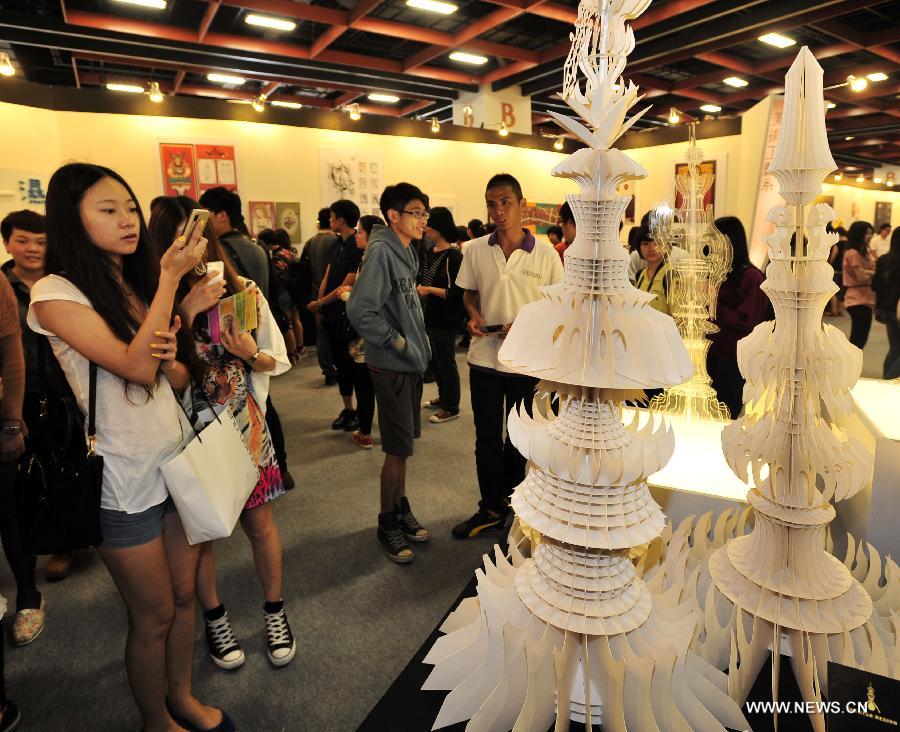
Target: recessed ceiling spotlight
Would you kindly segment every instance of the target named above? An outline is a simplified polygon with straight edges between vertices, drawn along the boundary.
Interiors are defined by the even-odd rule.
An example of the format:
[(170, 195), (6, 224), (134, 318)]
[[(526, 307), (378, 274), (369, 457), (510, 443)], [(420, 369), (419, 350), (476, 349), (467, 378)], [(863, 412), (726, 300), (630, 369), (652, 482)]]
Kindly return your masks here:
[(835, 173), (833, 177), (835, 181), (841, 181), (843, 177), (841, 173), (839, 172), (837, 173)]
[(469, 53), (461, 51), (454, 51), (449, 56), (450, 59), (457, 62), (475, 65), (483, 65), (487, 63), (488, 58), (484, 56)]
[(863, 183), (865, 180), (864, 176), (860, 175), (858, 177), (857, 175), (856, 182), (859, 183)]
[(883, 182), (883, 178), (879, 176), (875, 176), (872, 181), (876, 184), (880, 184)]
[(879, 82), (884, 81), (888, 79), (888, 75), (882, 72), (874, 72), (876, 73), (867, 74), (866, 78), (870, 81), (875, 82)]
[(706, 104), (699, 107), (702, 111), (710, 113), (716, 113), (721, 112), (721, 107), (717, 105), (713, 104)]
[(749, 82), (741, 77), (731, 76), (723, 79), (723, 83), (736, 88), (740, 88), (748, 86)]
[(780, 48), (786, 48), (796, 44), (795, 40), (786, 36), (776, 33), (768, 33), (759, 37), (758, 40), (767, 44)]
[(828, 101), (826, 103), (826, 109), (833, 109), (837, 106), (834, 102)]
[(108, 83), (105, 85), (108, 90), (121, 92), (141, 94), (145, 93), (145, 87), (133, 84), (117, 83)]
[(7, 53), (0, 53), (0, 76), (10, 77), (16, 74), (15, 70)]
[(267, 16), (254, 13), (250, 13), (245, 18), (246, 24), (274, 30), (285, 31), (293, 31), (296, 27), (296, 22), (270, 16)]
[(453, 14), (459, 7), (455, 4), (447, 2), (442, 2), (438, 0), (407, 0), (406, 6), (418, 9), (445, 15)]
[(864, 77), (858, 78), (852, 75), (846, 77), (851, 90), (855, 92), (860, 92), (867, 88), (868, 84), (868, 80)]
[(116, 0), (118, 3), (127, 4), (156, 9), (166, 9), (167, 4), (165, 0)]
[(244, 84), (247, 80), (242, 77), (232, 75), (217, 73), (207, 73), (207, 79), (212, 82), (225, 84), (240, 85)]
[(302, 104), (298, 102), (294, 102), (277, 100), (274, 100), (269, 103), (273, 106), (291, 109), (298, 109), (302, 108)]
[(845, 136), (844, 140), (847, 141), (851, 141), (855, 139), (855, 137), (853, 136)]
[(368, 93), (368, 99), (372, 101), (380, 102), (389, 103), (393, 104), (399, 102), (400, 98), (395, 95), (380, 93)]

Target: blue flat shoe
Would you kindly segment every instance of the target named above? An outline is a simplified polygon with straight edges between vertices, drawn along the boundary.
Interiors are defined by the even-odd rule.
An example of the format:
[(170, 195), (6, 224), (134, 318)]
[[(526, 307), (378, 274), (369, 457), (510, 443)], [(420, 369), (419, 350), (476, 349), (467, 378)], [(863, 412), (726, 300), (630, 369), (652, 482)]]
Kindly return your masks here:
[(236, 728), (235, 723), (224, 709), (220, 709), (222, 715), (222, 719), (218, 725), (212, 728), (206, 730), (202, 730), (198, 727), (187, 720), (176, 715), (168, 697), (166, 697), (166, 708), (173, 720), (178, 724), (191, 732), (235, 732)]

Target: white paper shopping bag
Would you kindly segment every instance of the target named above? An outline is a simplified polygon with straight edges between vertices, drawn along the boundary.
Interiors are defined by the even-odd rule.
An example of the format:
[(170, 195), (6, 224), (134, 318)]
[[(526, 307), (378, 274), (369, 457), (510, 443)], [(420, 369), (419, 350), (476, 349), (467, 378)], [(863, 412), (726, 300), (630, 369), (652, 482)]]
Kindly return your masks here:
[(161, 469), (170, 494), (178, 511), (187, 539), (191, 545), (229, 536), (259, 478), (258, 468), (246, 447), (229, 410), (227, 408), (190, 441), (179, 455), (162, 465)]

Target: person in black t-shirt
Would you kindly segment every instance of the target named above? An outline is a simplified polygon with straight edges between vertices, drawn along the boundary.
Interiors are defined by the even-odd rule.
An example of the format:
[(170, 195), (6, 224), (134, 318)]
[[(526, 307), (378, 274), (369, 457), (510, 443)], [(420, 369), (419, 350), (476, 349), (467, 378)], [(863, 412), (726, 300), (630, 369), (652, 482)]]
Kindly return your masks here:
[(353, 361), (349, 353), (349, 345), (355, 338), (346, 316), (346, 307), (342, 296), (355, 281), (364, 250), (357, 248), (356, 228), (360, 215), (359, 207), (351, 201), (343, 199), (335, 202), (330, 206), (330, 229), (339, 238), (339, 245), (331, 249), (331, 257), (319, 290), (319, 297), (307, 306), (312, 312), (321, 314), (337, 374), (339, 389), (343, 403), (343, 410), (330, 426), (335, 430), (356, 431), (359, 426), (358, 416), (353, 406), (354, 380)]
[(460, 383), (455, 356), (456, 337), (463, 319), (462, 290), (454, 284), (462, 261), (462, 252), (454, 245), (458, 238), (458, 233), (450, 211), (442, 206), (431, 209), (426, 234), (434, 243), (434, 247), (426, 252), (421, 262), (417, 290), (422, 302), (426, 328), (432, 351), (439, 397), (431, 400), (425, 405), (431, 408), (439, 408), (438, 412), (430, 417), (431, 423), (443, 423), (459, 417)]

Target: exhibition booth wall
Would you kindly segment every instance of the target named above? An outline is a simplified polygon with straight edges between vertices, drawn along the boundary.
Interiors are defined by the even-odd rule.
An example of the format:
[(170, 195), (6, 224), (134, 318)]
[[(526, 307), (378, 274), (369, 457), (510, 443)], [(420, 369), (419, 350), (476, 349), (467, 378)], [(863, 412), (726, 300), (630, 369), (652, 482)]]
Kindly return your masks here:
[[(329, 151), (360, 152), (363, 158), (381, 161), (380, 186), (405, 179), (421, 187), (432, 196), (432, 205), (450, 206), (460, 224), (473, 217), (486, 218), (482, 187), (493, 173), (509, 172), (519, 177), (529, 203), (557, 204), (576, 189), (572, 183), (547, 176), (546, 171), (562, 159), (565, 154), (510, 145), (345, 131), (236, 120), (64, 111), (0, 102), (0, 129), (5, 148), (0, 170), (0, 215), (32, 204), (21, 190), (23, 180), (38, 179), (43, 190), (56, 166), (70, 160), (95, 162), (115, 168), (132, 184), (143, 205), (164, 191), (159, 144), (221, 145), (234, 147), (237, 189), (246, 205), (250, 201), (290, 201), (300, 203), (302, 240), (314, 234), (315, 211), (336, 197), (323, 181), (323, 160)], [(699, 140), (705, 161), (715, 161), (715, 216), (738, 215), (746, 224), (752, 220), (761, 166), (752, 127), (748, 112), (742, 133)], [(633, 148), (628, 153), (648, 170), (648, 178), (635, 183), (635, 211), (637, 217), (662, 200), (674, 201), (675, 166), (684, 160), (686, 142)], [(833, 207), (845, 225), (858, 218), (873, 221), (876, 202), (892, 202), (892, 224), (900, 225), (900, 197), (899, 193), (825, 184), (824, 193), (834, 197)], [(378, 206), (374, 192), (370, 209)]]

